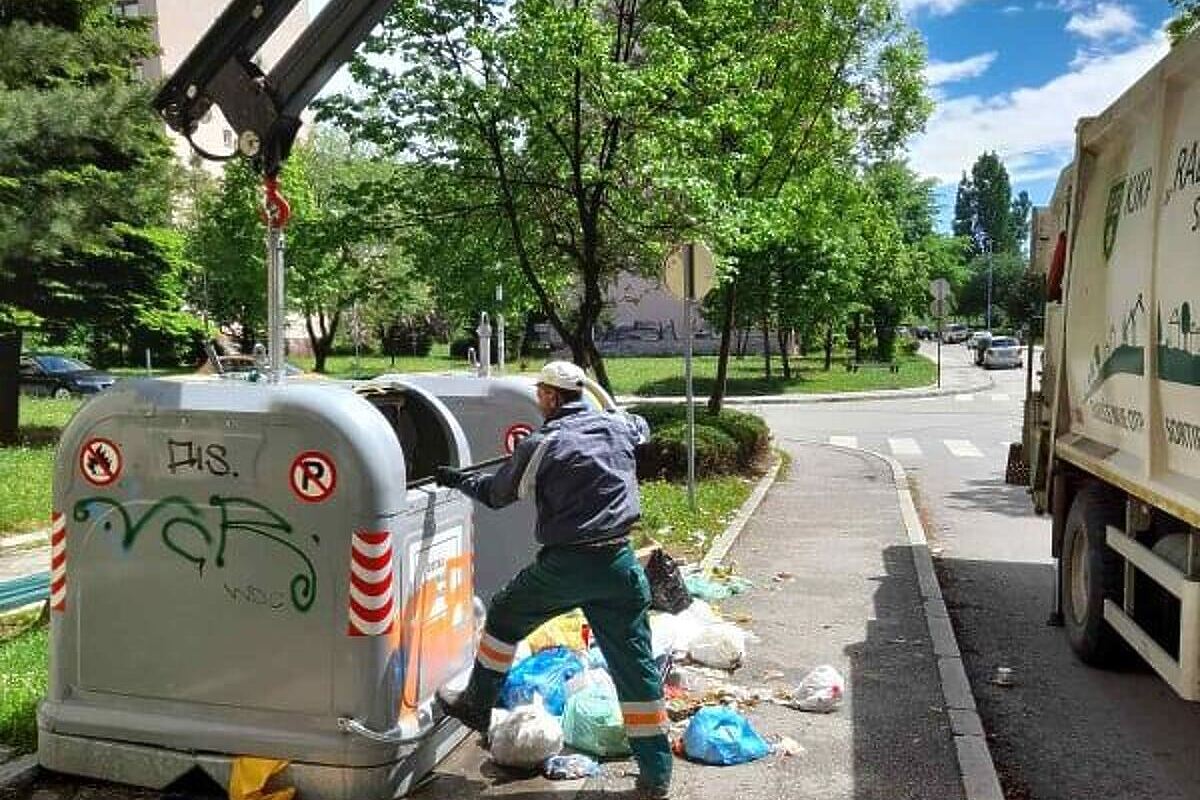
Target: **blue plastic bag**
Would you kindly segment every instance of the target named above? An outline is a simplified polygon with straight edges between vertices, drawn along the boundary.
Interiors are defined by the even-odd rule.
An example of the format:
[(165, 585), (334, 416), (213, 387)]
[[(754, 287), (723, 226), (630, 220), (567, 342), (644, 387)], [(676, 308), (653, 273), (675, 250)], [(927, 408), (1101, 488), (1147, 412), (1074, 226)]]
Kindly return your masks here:
[(723, 706), (701, 708), (692, 718), (684, 735), (684, 751), (690, 759), (707, 764), (720, 766), (746, 763), (762, 758), (770, 753), (770, 746), (753, 728), (747, 720), (731, 708)]
[(516, 664), (509, 672), (501, 691), (500, 704), (509, 709), (532, 702), (534, 694), (541, 695), (546, 711), (555, 716), (562, 716), (567, 698), (566, 684), (569, 680), (585, 670), (586, 666), (580, 655), (564, 647), (559, 646), (543, 650)]

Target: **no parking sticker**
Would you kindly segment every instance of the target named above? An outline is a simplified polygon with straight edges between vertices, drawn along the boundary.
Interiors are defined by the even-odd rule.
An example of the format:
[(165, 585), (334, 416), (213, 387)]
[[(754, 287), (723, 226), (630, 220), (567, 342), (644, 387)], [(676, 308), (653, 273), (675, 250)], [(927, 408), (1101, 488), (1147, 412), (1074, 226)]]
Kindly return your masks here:
[(516, 423), (505, 430), (504, 441), (504, 450), (506, 455), (512, 455), (518, 443), (533, 432), (533, 427), (525, 423)]
[(306, 451), (297, 456), (292, 463), (290, 471), (290, 485), (292, 490), (301, 501), (312, 503), (324, 502), (332, 495), (336, 487), (337, 472), (333, 460), (327, 455), (318, 451)]
[(80, 450), (79, 463), (81, 473), (88, 482), (99, 487), (109, 486), (119, 478), (123, 464), (121, 452), (115, 443), (107, 439), (95, 437), (87, 440)]

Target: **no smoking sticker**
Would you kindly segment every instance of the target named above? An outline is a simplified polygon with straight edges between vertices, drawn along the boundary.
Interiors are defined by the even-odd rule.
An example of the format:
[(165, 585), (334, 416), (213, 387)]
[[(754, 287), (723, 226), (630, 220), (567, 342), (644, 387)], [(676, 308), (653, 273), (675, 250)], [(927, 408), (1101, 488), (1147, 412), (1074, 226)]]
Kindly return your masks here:
[(297, 456), (292, 463), (290, 471), (290, 485), (292, 490), (300, 500), (311, 503), (323, 502), (331, 496), (336, 488), (337, 474), (333, 460), (327, 455), (318, 451), (306, 451)]
[(525, 423), (516, 423), (508, 428), (505, 432), (504, 439), (504, 450), (506, 455), (512, 455), (518, 443), (533, 432), (533, 427)]
[(85, 442), (80, 451), (79, 460), (80, 471), (88, 482), (99, 487), (109, 486), (119, 478), (122, 468), (122, 457), (119, 447), (110, 440), (102, 438), (91, 438)]

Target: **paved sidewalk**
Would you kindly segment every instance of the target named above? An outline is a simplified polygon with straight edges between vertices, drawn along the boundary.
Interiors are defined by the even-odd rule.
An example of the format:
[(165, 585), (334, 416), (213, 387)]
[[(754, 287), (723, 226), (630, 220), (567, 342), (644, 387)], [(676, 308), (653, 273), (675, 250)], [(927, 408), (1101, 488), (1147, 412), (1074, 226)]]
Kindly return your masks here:
[[(793, 461), (789, 473), (772, 488), (727, 557), (756, 585), (751, 591), (721, 604), (722, 611), (750, 618), (744, 625), (760, 639), (749, 644), (746, 664), (733, 675), (732, 682), (747, 687), (795, 685), (812, 667), (830, 663), (845, 676), (848, 686), (844, 707), (830, 715), (808, 714), (764, 703), (748, 715), (763, 736), (786, 735), (801, 743), (804, 753), (790, 757), (774, 755), (753, 764), (726, 768), (700, 766), (676, 759), (677, 800), (775, 800), (779, 798), (820, 798), (824, 800), (957, 800), (965, 797), (952, 733), (909, 541), (891, 472), (886, 462), (865, 454), (819, 446), (786, 444)], [(540, 778), (516, 779), (491, 765), (475, 741), (461, 746), (414, 797), (424, 800), (485, 797), (569, 797), (576, 791), (570, 784), (553, 784)], [(629, 788), (632, 765), (607, 764), (607, 777), (589, 782), (578, 797), (596, 800)]]

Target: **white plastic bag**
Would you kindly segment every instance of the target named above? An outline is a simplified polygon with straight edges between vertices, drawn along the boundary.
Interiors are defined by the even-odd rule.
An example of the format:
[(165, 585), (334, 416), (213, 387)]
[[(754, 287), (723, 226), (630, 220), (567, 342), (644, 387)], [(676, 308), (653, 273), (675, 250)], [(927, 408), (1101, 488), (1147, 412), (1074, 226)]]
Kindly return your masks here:
[(799, 710), (826, 713), (832, 712), (840, 706), (845, 690), (845, 680), (833, 666), (822, 665), (809, 672), (797, 686), (792, 705)]
[(707, 666), (721, 669), (732, 670), (740, 665), (745, 655), (745, 640), (744, 631), (731, 623), (717, 623), (708, 626), (701, 630), (691, 642), (688, 651), (690, 658), (694, 661)]
[(494, 761), (504, 766), (528, 769), (540, 767), (545, 760), (561, 751), (563, 743), (563, 732), (559, 721), (546, 711), (540, 697), (535, 694), (532, 703), (514, 709), (508, 714), (495, 719), (489, 731), (490, 752)]
[(694, 599), (692, 603), (686, 610), (676, 615), (658, 615), (658, 629), (656, 633), (654, 617), (651, 621), (652, 642), (655, 658), (665, 653), (669, 650), (676, 653), (687, 654), (690, 650), (692, 642), (709, 626), (720, 623), (721, 619), (705, 601)]

